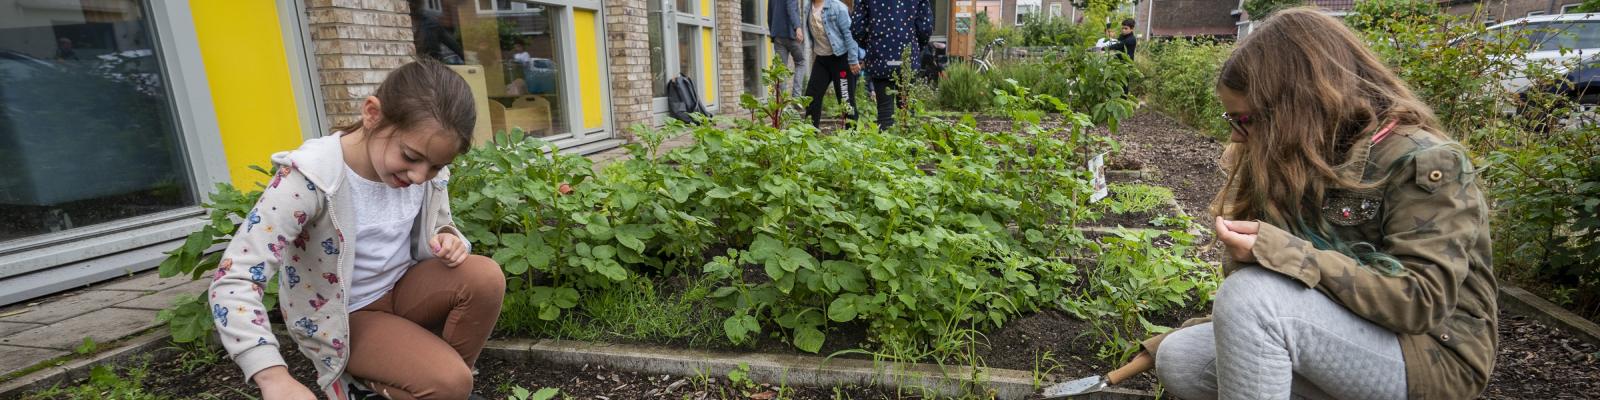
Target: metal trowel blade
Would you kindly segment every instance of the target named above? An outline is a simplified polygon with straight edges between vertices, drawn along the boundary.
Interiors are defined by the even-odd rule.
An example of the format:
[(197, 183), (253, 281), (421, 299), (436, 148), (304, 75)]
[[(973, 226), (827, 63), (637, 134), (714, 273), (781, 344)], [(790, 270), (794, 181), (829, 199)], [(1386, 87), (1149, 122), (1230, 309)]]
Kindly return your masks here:
[(1060, 399), (1090, 393), (1097, 392), (1107, 387), (1108, 384), (1104, 376), (1091, 376), (1057, 384), (1044, 388), (1041, 394), (1044, 399)]

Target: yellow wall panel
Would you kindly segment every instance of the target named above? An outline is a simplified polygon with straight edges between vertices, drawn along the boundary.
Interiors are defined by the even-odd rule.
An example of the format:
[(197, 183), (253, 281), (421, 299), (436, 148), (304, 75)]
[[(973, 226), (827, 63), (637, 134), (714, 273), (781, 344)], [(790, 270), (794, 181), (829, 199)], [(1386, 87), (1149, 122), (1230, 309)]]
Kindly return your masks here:
[(225, 155), (233, 184), (242, 188), (254, 188), (254, 182), (265, 182), (265, 176), (248, 169), (251, 164), (270, 168), (270, 155), (275, 152), (297, 148), (303, 139), (292, 82), (276, 4), (268, 1), (191, 1), (190, 6), (215, 110)]
[(700, 0), (700, 6), (699, 11), (701, 16), (707, 17), (711, 17), (713, 8), (711, 0)]
[(719, 75), (716, 60), (716, 49), (713, 32), (712, 28), (705, 28), (701, 30), (702, 36), (701, 44), (702, 48), (702, 71), (704, 71), (702, 78), (704, 98), (704, 103), (708, 105), (716, 104), (717, 93), (716, 91), (717, 85), (716, 85)]
[(575, 9), (573, 10), (574, 18), (574, 35), (577, 53), (577, 62), (580, 84), (580, 96), (583, 119), (583, 127), (589, 129), (597, 129), (603, 126), (605, 107), (603, 102), (606, 97), (601, 84), (601, 74), (603, 70), (600, 64), (600, 55), (603, 50), (598, 43), (597, 36), (601, 34), (596, 29), (597, 18), (595, 10)]

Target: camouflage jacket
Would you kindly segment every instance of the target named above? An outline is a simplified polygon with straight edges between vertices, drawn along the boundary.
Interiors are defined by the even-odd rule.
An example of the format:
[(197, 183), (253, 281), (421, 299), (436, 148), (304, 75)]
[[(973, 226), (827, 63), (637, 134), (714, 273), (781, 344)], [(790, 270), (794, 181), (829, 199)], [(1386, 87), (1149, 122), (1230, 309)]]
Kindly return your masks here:
[[(1497, 346), (1497, 285), (1492, 269), (1488, 206), (1478, 186), (1475, 171), (1458, 143), (1415, 129), (1402, 129), (1376, 144), (1364, 139), (1354, 146), (1339, 173), (1371, 183), (1389, 180), (1371, 189), (1331, 188), (1319, 213), (1346, 243), (1366, 242), (1401, 261), (1404, 271), (1396, 276), (1382, 274), (1337, 251), (1320, 250), (1282, 228), (1263, 223), (1253, 250), (1259, 266), (1285, 275), (1325, 294), (1362, 317), (1399, 334), (1411, 399), (1453, 399), (1478, 397), (1489, 381)], [(1144, 341), (1145, 350), (1154, 354), (1165, 334)], [(1239, 265), (1224, 265), (1225, 275), (1237, 270)], [(1206, 321), (1198, 318), (1184, 323), (1185, 327)]]

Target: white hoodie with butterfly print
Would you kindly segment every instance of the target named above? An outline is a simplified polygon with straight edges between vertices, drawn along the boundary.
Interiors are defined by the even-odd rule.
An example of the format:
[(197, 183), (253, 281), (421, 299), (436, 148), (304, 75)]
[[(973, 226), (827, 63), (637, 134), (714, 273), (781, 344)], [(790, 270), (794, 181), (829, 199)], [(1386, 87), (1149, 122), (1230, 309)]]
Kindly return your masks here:
[[(318, 374), (316, 383), (329, 399), (347, 399), (342, 382), (337, 382), (347, 364), (349, 280), (353, 270), (355, 252), (350, 248), (355, 230), (355, 206), (348, 191), (342, 191), (346, 174), (339, 134), (309, 140), (296, 150), (274, 154), (271, 159), (278, 170), (254, 208), (236, 230), (216, 270), (209, 297), (215, 325), (225, 348), (242, 370), (247, 381), (260, 370), (285, 364), (279, 352), (277, 337), (271, 331), (262, 298), (270, 278), (279, 280), (278, 307), (288, 325), (289, 336), (298, 344), (300, 351), (314, 362)], [(449, 170), (442, 170), (431, 182), (410, 237), (413, 258), (419, 261), (432, 257), (426, 241), (436, 233), (452, 233), (467, 241), (453, 225), (447, 193)]]

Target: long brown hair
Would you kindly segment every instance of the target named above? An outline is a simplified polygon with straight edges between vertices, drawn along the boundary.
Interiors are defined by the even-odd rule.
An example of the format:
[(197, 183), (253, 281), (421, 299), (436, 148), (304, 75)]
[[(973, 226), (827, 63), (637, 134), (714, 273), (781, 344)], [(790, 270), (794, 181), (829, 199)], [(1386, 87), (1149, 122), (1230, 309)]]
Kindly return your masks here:
[(365, 126), (361, 118), (347, 125), (336, 127), (337, 131), (350, 132), (366, 127), (368, 134), (377, 134), (389, 129), (408, 130), (424, 122), (437, 122), (459, 143), (457, 151), (463, 153), (469, 150), (477, 116), (471, 88), (464, 79), (446, 66), (430, 59), (422, 59), (404, 65), (390, 72), (372, 95), (381, 103), (381, 117), (374, 126)]
[(1231, 154), (1228, 184), (1218, 193), (1213, 212), (1231, 219), (1260, 219), (1300, 235), (1324, 235), (1321, 221), (1318, 212), (1329, 187), (1372, 187), (1378, 184), (1343, 177), (1335, 171), (1344, 161), (1352, 145), (1374, 133), (1389, 121), (1398, 121), (1398, 129), (1417, 129), (1438, 134), (1438, 123), (1430, 109), (1343, 23), (1313, 8), (1296, 8), (1277, 12), (1245, 38), (1221, 66), (1217, 90), (1227, 89), (1243, 94), (1257, 120), (1250, 125), (1247, 139)]

